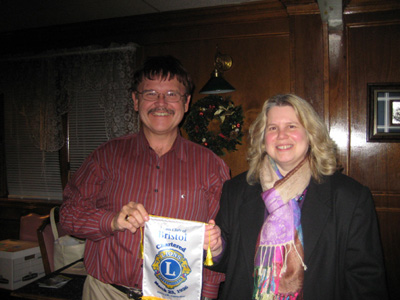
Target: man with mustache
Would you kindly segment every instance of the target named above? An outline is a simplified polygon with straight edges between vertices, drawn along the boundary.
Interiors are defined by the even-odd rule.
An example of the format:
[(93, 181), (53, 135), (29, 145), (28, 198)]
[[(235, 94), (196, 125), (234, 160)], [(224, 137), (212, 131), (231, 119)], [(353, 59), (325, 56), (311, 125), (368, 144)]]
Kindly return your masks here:
[[(60, 221), (64, 229), (70, 234), (87, 240), (84, 261), (88, 273), (83, 292), (83, 299), (139, 299), (142, 282), (142, 260), (140, 256), (140, 248), (141, 234), (139, 229), (149, 218), (149, 214), (181, 219), (205, 222), (214, 218), (219, 208), (219, 200), (223, 184), (229, 177), (229, 169), (223, 161), (207, 148), (189, 141), (181, 137), (178, 126), (188, 110), (193, 88), (191, 77), (176, 58), (169, 56), (149, 58), (142, 67), (134, 74), (132, 92), (135, 110), (140, 114), (141, 128), (139, 133), (114, 139), (105, 143), (95, 150), (86, 160), (70, 181), (64, 191), (64, 200), (60, 210)], [(219, 282), (223, 280), (222, 274), (205, 270), (203, 276), (203, 298), (217, 299)]]

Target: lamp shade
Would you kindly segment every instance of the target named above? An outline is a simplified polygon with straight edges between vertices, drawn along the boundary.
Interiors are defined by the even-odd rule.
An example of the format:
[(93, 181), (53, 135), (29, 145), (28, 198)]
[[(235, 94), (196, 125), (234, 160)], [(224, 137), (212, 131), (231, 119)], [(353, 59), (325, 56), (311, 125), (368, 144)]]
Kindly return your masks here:
[(201, 94), (215, 94), (226, 93), (235, 91), (235, 88), (224, 79), (218, 72), (218, 70), (215, 70), (212, 75), (210, 79), (205, 85), (199, 92)]

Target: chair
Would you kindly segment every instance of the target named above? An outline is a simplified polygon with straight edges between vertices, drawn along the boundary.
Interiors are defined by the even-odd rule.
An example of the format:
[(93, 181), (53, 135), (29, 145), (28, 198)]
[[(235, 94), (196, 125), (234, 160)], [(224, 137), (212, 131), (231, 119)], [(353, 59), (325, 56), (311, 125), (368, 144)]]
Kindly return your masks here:
[[(54, 270), (54, 238), (50, 222), (50, 216), (47, 216), (37, 230), (37, 237), (42, 257), (44, 268), (46, 275), (51, 274)], [(56, 207), (54, 214), (59, 236), (62, 236), (66, 234), (59, 223), (59, 207)]]
[(49, 215), (39, 215), (35, 213), (29, 213), (29, 214), (21, 217), (20, 220), (20, 224), (19, 239), (25, 241), (39, 242), (38, 241), (37, 234), (37, 230), (42, 223)]

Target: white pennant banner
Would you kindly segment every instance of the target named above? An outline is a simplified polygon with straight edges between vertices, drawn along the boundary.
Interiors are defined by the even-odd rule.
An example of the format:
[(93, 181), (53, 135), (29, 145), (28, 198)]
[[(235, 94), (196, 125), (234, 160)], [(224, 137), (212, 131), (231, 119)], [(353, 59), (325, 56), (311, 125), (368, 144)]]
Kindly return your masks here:
[(144, 256), (143, 267), (143, 295), (156, 297), (169, 300), (184, 299), (200, 299), (201, 295), (203, 264), (203, 248), (205, 227), (205, 223), (153, 216), (150, 216), (150, 220), (146, 222), (144, 232), (144, 248), (143, 252)]

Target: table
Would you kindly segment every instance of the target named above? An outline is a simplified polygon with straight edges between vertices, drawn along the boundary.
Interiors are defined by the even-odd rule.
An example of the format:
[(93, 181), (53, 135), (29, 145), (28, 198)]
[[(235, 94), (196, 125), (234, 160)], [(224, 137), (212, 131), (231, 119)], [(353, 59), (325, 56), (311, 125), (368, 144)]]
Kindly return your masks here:
[[(65, 273), (65, 272), (70, 270), (79, 263), (82, 263), (83, 259), (81, 259), (52, 273), (16, 290), (11, 292), (11, 296), (24, 299), (54, 300), (81, 300), (84, 282), (87, 275), (75, 273), (77, 274)], [(72, 279), (66, 283), (66, 284), (59, 288), (50, 288), (40, 287), (38, 283), (41, 283), (60, 274)]]

